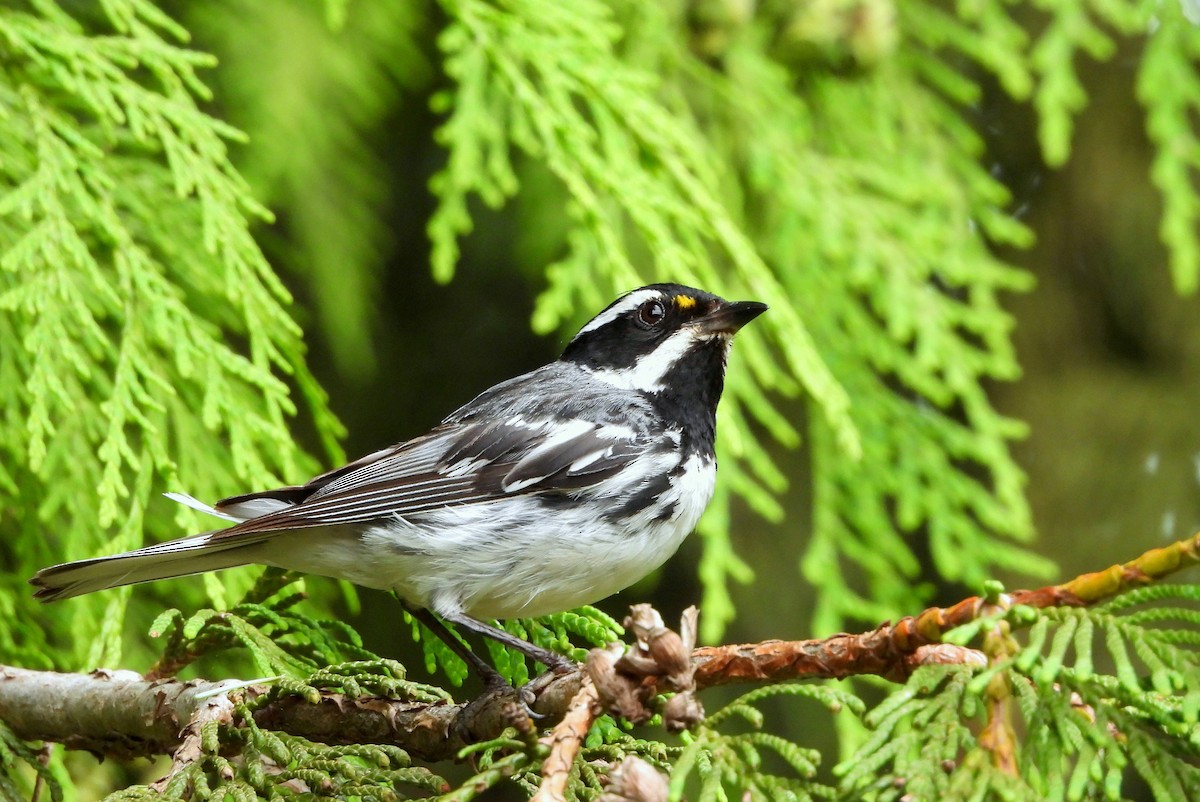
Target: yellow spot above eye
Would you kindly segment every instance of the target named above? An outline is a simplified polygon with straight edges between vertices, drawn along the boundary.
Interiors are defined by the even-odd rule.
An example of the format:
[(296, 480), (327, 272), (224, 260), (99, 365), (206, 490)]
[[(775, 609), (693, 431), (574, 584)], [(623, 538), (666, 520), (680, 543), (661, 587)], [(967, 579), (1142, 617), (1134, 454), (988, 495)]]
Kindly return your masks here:
[(681, 309), (690, 309), (696, 306), (696, 300), (689, 296), (680, 294), (680, 295), (675, 296), (674, 300), (676, 305)]

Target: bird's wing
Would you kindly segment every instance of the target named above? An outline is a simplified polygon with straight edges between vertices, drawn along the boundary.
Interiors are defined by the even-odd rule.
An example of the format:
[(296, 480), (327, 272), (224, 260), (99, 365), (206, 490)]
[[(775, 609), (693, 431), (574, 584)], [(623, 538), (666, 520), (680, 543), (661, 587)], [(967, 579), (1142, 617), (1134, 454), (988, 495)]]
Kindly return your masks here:
[(318, 475), (303, 485), (287, 486), (225, 498), (210, 507), (186, 494), (178, 493), (164, 494), (169, 498), (199, 511), (215, 516), (238, 522), (260, 517), (269, 513), (293, 507), (339, 479), (360, 469), (389, 459), (404, 451), (419, 446), (424, 437), (374, 452), (341, 467)]
[(423, 436), (325, 475), (304, 486), (236, 497), (215, 505), (217, 510), (249, 509), (258, 500), (276, 504), (293, 498), (295, 502), (237, 525), (216, 535), (214, 539), (251, 533), (317, 526), (355, 524), (450, 506), (482, 503), (519, 494), (575, 491), (603, 481), (634, 461), (650, 447), (650, 440), (627, 429), (579, 420), (557, 423), (526, 421), (517, 417), (501, 422), (478, 422), (444, 425)]

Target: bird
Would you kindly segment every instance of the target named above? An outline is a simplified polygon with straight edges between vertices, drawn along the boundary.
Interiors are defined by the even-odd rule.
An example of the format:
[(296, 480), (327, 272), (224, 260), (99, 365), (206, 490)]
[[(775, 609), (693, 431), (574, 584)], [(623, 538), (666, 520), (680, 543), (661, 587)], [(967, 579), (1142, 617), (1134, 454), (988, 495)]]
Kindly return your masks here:
[(488, 388), (425, 434), (375, 452), (302, 484), (233, 496), (209, 505), (180, 492), (167, 497), (228, 522), (226, 527), (122, 553), (50, 566), (29, 579), (39, 600), (50, 602), (117, 587), (256, 563), (339, 579), (395, 593), (407, 610), (439, 636), (489, 682), (500, 675), (447, 630), (441, 620), (509, 646), (557, 671), (574, 667), (566, 657), (518, 638), (485, 620), (547, 615), (594, 603), (632, 585), (668, 560), (692, 531), (714, 493), (716, 417), (733, 335), (768, 308), (756, 301), (730, 302), (708, 292), (677, 284), (651, 284), (623, 294), (578, 330), (556, 361)]

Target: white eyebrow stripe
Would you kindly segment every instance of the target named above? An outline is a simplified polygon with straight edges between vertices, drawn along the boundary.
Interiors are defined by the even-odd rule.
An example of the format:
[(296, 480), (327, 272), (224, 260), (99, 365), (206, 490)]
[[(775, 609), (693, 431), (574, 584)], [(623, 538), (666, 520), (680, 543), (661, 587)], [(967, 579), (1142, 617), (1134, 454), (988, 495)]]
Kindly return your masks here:
[(631, 292), (599, 314), (584, 326), (575, 336), (572, 341), (587, 333), (605, 326), (636, 308), (646, 301), (661, 297), (660, 291), (655, 289), (642, 289)]

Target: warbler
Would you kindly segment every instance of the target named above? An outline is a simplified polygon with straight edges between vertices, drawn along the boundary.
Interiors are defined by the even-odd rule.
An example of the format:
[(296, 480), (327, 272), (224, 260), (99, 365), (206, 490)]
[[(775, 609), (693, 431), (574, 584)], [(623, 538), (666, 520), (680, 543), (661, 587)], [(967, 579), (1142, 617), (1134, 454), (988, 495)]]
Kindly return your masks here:
[[(31, 579), (37, 598), (50, 602), (109, 588), (250, 564), (261, 564), (343, 579), (366, 587), (393, 591), (415, 615), (445, 638), (448, 633), (430, 612), (465, 629), (510, 645), (554, 669), (570, 664), (563, 656), (537, 647), (481, 620), (552, 614), (600, 600), (633, 584), (670, 558), (696, 524), (714, 492), (716, 412), (733, 334), (768, 308), (754, 301), (729, 302), (707, 292), (675, 284), (654, 284), (626, 293), (594, 317), (571, 339), (558, 360), (486, 390), (426, 434), (366, 456), (303, 484), (231, 497), (208, 506), (185, 494), (167, 493), (172, 499), (233, 523), (228, 527), (119, 554), (44, 568)], [(495, 674), (456, 639), (447, 642), (487, 678)]]

